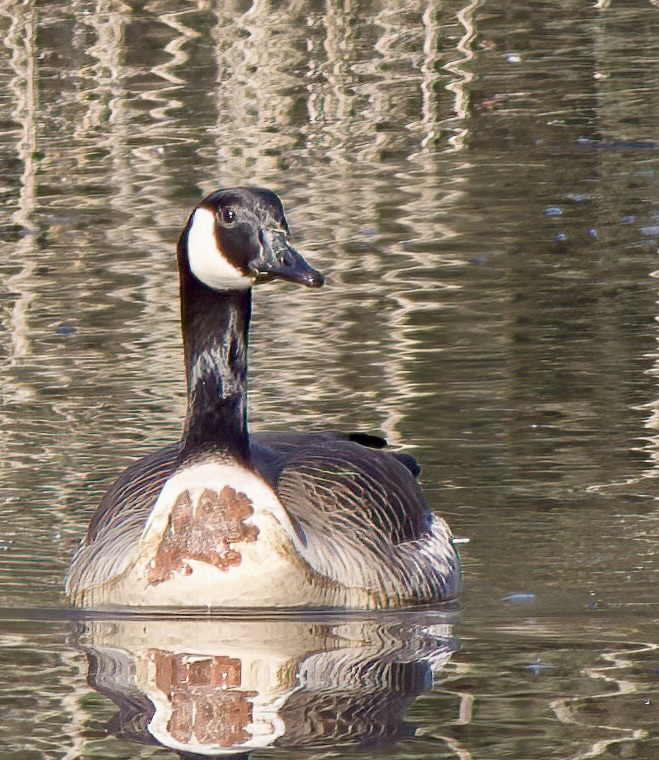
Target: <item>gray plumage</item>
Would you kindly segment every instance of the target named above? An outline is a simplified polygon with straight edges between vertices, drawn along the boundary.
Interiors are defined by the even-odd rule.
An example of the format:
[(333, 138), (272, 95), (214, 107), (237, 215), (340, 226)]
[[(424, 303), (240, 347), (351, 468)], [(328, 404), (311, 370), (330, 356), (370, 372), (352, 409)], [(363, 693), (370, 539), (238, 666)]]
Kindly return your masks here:
[[(412, 456), (383, 450), (386, 440), (364, 434), (271, 432), (252, 434), (252, 467), (274, 490), (292, 521), (305, 548), (304, 558), (316, 572), (342, 586), (361, 586), (373, 593), (375, 606), (391, 606), (385, 596), (393, 594), (398, 604), (451, 598), (457, 595), (459, 576), (457, 556), (450, 543), (450, 534), (443, 521), (432, 516), (415, 476), (419, 468)], [(165, 482), (176, 470), (181, 443), (175, 443), (149, 454), (126, 469), (105, 494), (91, 519), (85, 539), (72, 564), (67, 584), (70, 589), (93, 586), (119, 576), (128, 568), (150, 513)], [(430, 573), (424, 549), (438, 529), (447, 536), (445, 557), (435, 557), (435, 569)]]

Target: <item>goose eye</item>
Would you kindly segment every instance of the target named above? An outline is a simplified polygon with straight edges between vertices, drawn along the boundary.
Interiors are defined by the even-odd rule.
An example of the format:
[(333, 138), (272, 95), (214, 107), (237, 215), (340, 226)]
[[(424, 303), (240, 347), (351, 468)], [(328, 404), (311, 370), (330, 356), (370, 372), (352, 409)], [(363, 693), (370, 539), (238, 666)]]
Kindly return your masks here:
[(232, 208), (228, 207), (222, 210), (222, 218), (225, 223), (230, 224), (236, 220), (236, 213)]

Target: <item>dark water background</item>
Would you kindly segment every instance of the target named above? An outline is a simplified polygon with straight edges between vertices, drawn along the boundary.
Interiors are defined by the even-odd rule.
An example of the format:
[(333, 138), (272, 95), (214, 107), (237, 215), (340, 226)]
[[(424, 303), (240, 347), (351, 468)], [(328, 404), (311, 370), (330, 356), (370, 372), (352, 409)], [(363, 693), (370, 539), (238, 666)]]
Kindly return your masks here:
[[(168, 756), (108, 722), (117, 708), (87, 683), (87, 652), (96, 645), (129, 651), (138, 637), (126, 622), (76, 624), (66, 611), (61, 584), (67, 563), (108, 480), (133, 458), (178, 436), (185, 406), (173, 248), (179, 229), (200, 194), (221, 185), (259, 183), (283, 195), (297, 246), (329, 276), (326, 288), (315, 293), (280, 285), (257, 290), (252, 339), (251, 418), (254, 429), (339, 428), (379, 431), (420, 458), (427, 497), (463, 537), (464, 587), (460, 615), (425, 620), (403, 616), (401, 631), (421, 631), (417, 664), (408, 635), (396, 634), (370, 658), (406, 661), (396, 679), (390, 665), (365, 679), (335, 674), (336, 641), (383, 639), (388, 621), (322, 618), (308, 642), (292, 620), (273, 621), (262, 640), (300, 642), (275, 661), (304, 663), (310, 650), (330, 658), (316, 671), (330, 725), (342, 708), (346, 726), (313, 741), (301, 730), (282, 750), (261, 749), (252, 757), (351, 757), (365, 725), (365, 695), (392, 706), (387, 718), (372, 719), (363, 758), (566, 760), (659, 757), (659, 256), (659, 8), (653, 0), (452, 1), (279, 2), (152, 0), (51, 2), (0, 0), (0, 239), (0, 417), (0, 758), (122, 758)], [(184, 626), (179, 638), (193, 650), (209, 640), (240, 638), (224, 620), (221, 635)], [(144, 623), (140, 648), (168, 648), (159, 637), (169, 623)], [(396, 728), (403, 715), (414, 731)]]

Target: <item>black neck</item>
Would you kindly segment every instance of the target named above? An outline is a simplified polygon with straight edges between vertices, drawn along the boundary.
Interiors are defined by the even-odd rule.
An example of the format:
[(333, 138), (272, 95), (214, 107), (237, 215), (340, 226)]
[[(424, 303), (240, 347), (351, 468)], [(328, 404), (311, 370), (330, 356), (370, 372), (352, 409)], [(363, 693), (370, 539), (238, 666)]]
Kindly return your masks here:
[(216, 291), (204, 285), (192, 275), (186, 261), (180, 261), (181, 295), (181, 318), (185, 356), (188, 396), (188, 404), (183, 436), (182, 458), (186, 458), (209, 451), (246, 463), (249, 461), (249, 436), (247, 424), (247, 360), (249, 324), (251, 312), (251, 290)]

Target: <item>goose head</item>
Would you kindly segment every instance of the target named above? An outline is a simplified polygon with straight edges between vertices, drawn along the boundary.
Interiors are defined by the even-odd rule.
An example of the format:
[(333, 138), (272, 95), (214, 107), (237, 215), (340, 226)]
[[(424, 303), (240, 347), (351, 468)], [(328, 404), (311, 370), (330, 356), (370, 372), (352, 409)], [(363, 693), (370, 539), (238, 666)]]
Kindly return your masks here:
[(273, 191), (257, 187), (239, 187), (218, 190), (205, 197), (192, 212), (182, 233), (178, 247), (179, 267), (211, 289), (221, 291), (250, 289), (254, 284), (279, 279), (311, 287), (320, 287), (324, 281), (323, 275), (312, 267), (289, 243), (290, 233), (281, 200)]

